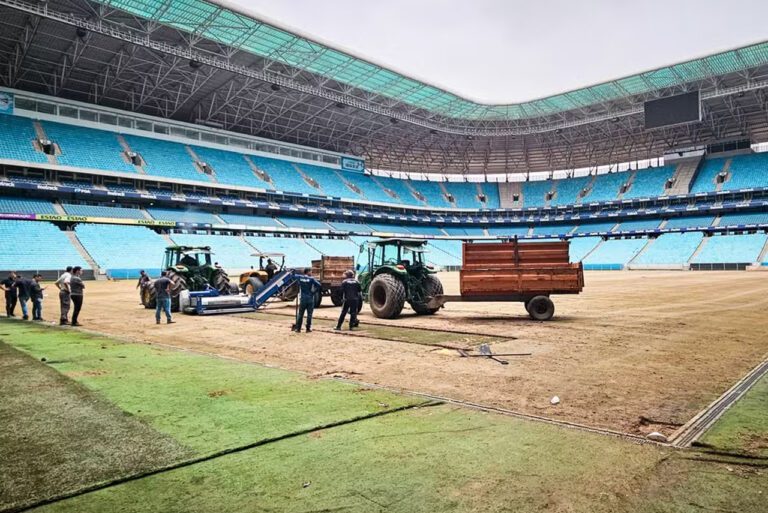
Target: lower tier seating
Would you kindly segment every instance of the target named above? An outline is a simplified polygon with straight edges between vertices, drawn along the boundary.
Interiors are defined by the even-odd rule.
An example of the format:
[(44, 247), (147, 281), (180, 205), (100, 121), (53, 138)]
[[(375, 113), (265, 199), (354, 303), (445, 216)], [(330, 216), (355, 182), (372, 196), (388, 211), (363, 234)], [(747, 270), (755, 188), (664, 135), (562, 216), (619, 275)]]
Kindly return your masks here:
[(56, 226), (48, 222), (30, 221), (0, 220), (0, 240), (13, 242), (3, 244), (3, 249), (0, 253), (0, 270), (37, 271), (62, 269), (68, 266), (80, 266), (84, 268), (90, 268), (65, 233)]

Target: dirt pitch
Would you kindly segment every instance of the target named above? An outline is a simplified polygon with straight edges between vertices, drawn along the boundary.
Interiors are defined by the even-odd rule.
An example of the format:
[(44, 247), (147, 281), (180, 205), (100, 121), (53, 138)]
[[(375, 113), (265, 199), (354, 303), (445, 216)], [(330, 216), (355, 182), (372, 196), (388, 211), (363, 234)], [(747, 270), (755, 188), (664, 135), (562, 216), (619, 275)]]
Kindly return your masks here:
[[(372, 317), (366, 306), (361, 316), (361, 331), (353, 336), (330, 331), (339, 309), (325, 305), (316, 311), (316, 331), (310, 334), (289, 332), (293, 304), (272, 303), (264, 313), (198, 317), (177, 315), (178, 324), (155, 326), (153, 313), (141, 308), (133, 282), (89, 282), (81, 321), (89, 329), (141, 342), (160, 343), (305, 372), (316, 377), (337, 376), (504, 408), (524, 413), (638, 434), (656, 430), (670, 434), (729, 387), (768, 354), (768, 273), (752, 272), (587, 272), (585, 292), (579, 296), (555, 296), (556, 317), (548, 323), (531, 322), (519, 303), (450, 303), (434, 317), (417, 317), (409, 311), (390, 326), (366, 327), (366, 322), (389, 323)], [(530, 352), (533, 356), (514, 358), (506, 366), (482, 358), (461, 358), (457, 352), (438, 345), (471, 348), (481, 342), (490, 342), (495, 353)], [(458, 294), (458, 273), (441, 274), (447, 294)], [(58, 306), (52, 296), (44, 307), (48, 318), (54, 318)], [(549, 402), (555, 394), (563, 401), (555, 407)], [(417, 327), (443, 331), (421, 331)]]

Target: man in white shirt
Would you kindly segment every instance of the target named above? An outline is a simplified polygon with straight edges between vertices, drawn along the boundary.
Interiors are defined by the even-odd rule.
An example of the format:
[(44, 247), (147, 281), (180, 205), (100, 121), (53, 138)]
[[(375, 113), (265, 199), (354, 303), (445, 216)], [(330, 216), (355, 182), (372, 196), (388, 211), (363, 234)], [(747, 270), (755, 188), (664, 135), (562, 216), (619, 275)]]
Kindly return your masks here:
[(59, 290), (59, 295), (61, 312), (60, 319), (60, 325), (65, 325), (69, 324), (68, 316), (71, 303), (70, 291), (69, 286), (71, 278), (72, 266), (68, 266), (65, 272), (61, 274), (59, 278), (53, 283)]

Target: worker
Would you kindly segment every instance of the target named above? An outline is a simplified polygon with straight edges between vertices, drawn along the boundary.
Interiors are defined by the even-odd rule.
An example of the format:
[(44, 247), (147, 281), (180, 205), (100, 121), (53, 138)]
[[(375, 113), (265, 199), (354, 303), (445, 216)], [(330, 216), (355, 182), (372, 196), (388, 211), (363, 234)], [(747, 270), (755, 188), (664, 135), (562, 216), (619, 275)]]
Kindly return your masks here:
[(69, 287), (71, 278), (72, 266), (68, 266), (65, 270), (53, 284), (59, 289), (60, 312), (60, 325), (67, 325), (69, 321), (68, 317), (71, 304), (71, 299)]
[(82, 268), (79, 266), (75, 266), (72, 271), (72, 275), (70, 279), (69, 287), (70, 291), (70, 297), (74, 307), (71, 322), (71, 326), (82, 326), (78, 321), (80, 312), (82, 308), (85, 285), (81, 277), (82, 275)]
[(21, 308), (23, 321), (29, 319), (27, 303), (30, 298), (30, 291), (32, 283), (32, 280), (25, 278), (19, 274), (16, 279), (14, 286), (16, 290), (19, 304)]
[(142, 288), (145, 285), (151, 280), (149, 276), (145, 271), (146, 270), (140, 270), (140, 275), (137, 282), (136, 289)]
[(312, 276), (312, 270), (309, 268), (305, 268), (302, 275), (298, 276), (298, 282), (300, 291), (299, 304), (296, 320), (293, 328), (297, 333), (301, 333), (301, 328), (305, 312), (307, 316), (306, 327), (306, 332), (312, 332), (311, 328), (315, 299), (321, 288), (321, 283)]
[(42, 275), (38, 273), (33, 276), (30, 288), (30, 296), (32, 303), (32, 321), (43, 321), (42, 314), (43, 291), (47, 288), (40, 285), (42, 279)]
[(267, 275), (267, 281), (271, 281), (277, 269), (277, 267), (275, 263), (270, 259), (267, 259), (267, 264), (265, 268), (265, 271)]
[(17, 290), (15, 284), (17, 277), (15, 271), (11, 271), (6, 279), (0, 282), (0, 288), (5, 292), (5, 301), (7, 317), (15, 317), (15, 310), (18, 300)]
[(344, 274), (345, 278), (341, 284), (341, 288), (343, 300), (343, 307), (339, 318), (335, 330), (341, 330), (343, 324), (348, 311), (350, 315), (349, 328), (351, 330), (359, 325), (357, 317), (362, 301), (362, 289), (360, 284), (355, 278), (353, 270), (347, 270)]
[(165, 312), (166, 319), (168, 324), (175, 323), (172, 319), (171, 312), (171, 293), (172, 281), (167, 276), (167, 271), (162, 271), (161, 277), (154, 282), (154, 285), (156, 293), (156, 312), (155, 316), (157, 325), (161, 323), (161, 312)]

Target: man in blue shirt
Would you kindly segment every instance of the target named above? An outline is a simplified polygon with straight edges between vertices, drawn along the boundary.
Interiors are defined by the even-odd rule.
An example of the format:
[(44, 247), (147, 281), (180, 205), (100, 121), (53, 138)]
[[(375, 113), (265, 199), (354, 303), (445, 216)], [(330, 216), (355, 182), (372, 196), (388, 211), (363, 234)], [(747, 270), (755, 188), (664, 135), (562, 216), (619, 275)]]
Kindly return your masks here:
[(321, 283), (313, 277), (311, 269), (305, 268), (303, 275), (298, 276), (298, 283), (300, 291), (299, 296), (299, 306), (295, 325), (294, 329), (297, 333), (301, 331), (305, 311), (307, 315), (306, 332), (312, 332), (311, 325), (316, 295), (321, 292)]

